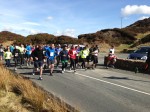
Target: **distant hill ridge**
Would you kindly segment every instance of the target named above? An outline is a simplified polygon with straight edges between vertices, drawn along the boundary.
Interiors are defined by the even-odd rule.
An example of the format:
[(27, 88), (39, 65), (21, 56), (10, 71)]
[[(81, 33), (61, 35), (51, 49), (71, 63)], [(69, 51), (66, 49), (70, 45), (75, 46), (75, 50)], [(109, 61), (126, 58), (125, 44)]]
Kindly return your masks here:
[[(122, 44), (132, 44), (135, 46), (141, 44), (139, 43), (145, 43), (150, 42), (149, 36), (150, 32), (150, 18), (146, 18), (148, 19), (140, 20), (126, 27), (121, 29), (117, 28), (111, 29), (105, 29), (98, 31), (94, 33), (86, 34), (82, 34), (78, 36), (78, 38), (79, 39), (68, 36), (63, 35), (61, 36), (55, 36), (51, 34), (46, 33), (42, 33), (33, 35), (29, 35), (25, 38), (24, 36), (6, 31), (4, 31), (0, 32), (0, 43), (2, 43), (6, 41), (13, 41), (17, 43), (27, 43), (38, 44), (42, 43), (43, 44), (55, 43), (66, 44), (64, 43), (71, 44), (83, 43), (92, 44), (98, 44), (105, 43), (109, 45), (113, 45), (118, 46)], [(145, 35), (140, 37), (140, 39), (136, 37), (140, 34), (147, 34)], [(145, 37), (146, 39), (142, 39)], [(142, 41), (144, 40), (144, 42)]]
[[(100, 42), (98, 43), (106, 43), (110, 45), (113, 45), (111, 44), (118, 46), (121, 44), (134, 44), (135, 41), (138, 41), (136, 37), (137, 35), (141, 33), (145, 33), (150, 34), (146, 32), (150, 32), (150, 18), (146, 18), (148, 19), (140, 20), (126, 27), (121, 29), (117, 28), (111, 29), (106, 29), (98, 31), (94, 33), (86, 34), (82, 34), (78, 36), (78, 39), (81, 39), (88, 42), (88, 43), (92, 43), (91, 44), (96, 42), (96, 43)], [(146, 42), (150, 42), (150, 40), (145, 39), (148, 41)]]

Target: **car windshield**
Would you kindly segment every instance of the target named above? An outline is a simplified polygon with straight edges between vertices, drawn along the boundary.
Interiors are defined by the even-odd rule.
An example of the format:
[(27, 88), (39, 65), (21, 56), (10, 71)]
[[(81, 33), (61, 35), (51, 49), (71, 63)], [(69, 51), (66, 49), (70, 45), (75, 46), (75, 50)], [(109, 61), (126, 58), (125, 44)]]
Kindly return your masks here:
[(147, 53), (150, 48), (142, 47), (143, 48), (139, 48), (139, 49), (134, 52), (136, 53)]

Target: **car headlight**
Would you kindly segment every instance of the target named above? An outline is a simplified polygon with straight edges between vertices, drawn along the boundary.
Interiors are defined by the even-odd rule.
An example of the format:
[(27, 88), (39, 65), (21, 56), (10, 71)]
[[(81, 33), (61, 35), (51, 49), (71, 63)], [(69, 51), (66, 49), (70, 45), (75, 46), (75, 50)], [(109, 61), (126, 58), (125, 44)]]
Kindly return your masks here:
[(143, 60), (147, 60), (147, 56), (144, 56), (140, 59)]

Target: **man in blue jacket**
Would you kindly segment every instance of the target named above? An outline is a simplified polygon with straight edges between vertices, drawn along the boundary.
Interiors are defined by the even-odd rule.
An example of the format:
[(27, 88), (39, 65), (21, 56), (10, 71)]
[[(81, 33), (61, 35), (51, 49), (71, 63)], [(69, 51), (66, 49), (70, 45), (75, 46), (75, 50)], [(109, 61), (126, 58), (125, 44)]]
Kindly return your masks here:
[(50, 46), (46, 51), (47, 62), (50, 69), (50, 73), (51, 77), (54, 69), (55, 57), (56, 56), (55, 52), (55, 48), (54, 44), (51, 44)]

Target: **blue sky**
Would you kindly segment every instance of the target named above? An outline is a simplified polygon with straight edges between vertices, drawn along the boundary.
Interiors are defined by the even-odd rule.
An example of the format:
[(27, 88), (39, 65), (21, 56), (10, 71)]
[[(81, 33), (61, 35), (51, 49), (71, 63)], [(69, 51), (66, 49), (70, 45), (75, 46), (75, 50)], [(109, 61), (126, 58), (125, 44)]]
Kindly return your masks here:
[(9, 31), (26, 36), (30, 34), (43, 33), (47, 33), (57, 35), (66, 35), (74, 37), (76, 37), (81, 34), (92, 33), (103, 29), (114, 28), (121, 28), (121, 17), (122, 19), (122, 27), (125, 27), (133, 23), (138, 20), (146, 18), (150, 16), (150, 0), (94, 0), (0, 0), (0, 31)]

